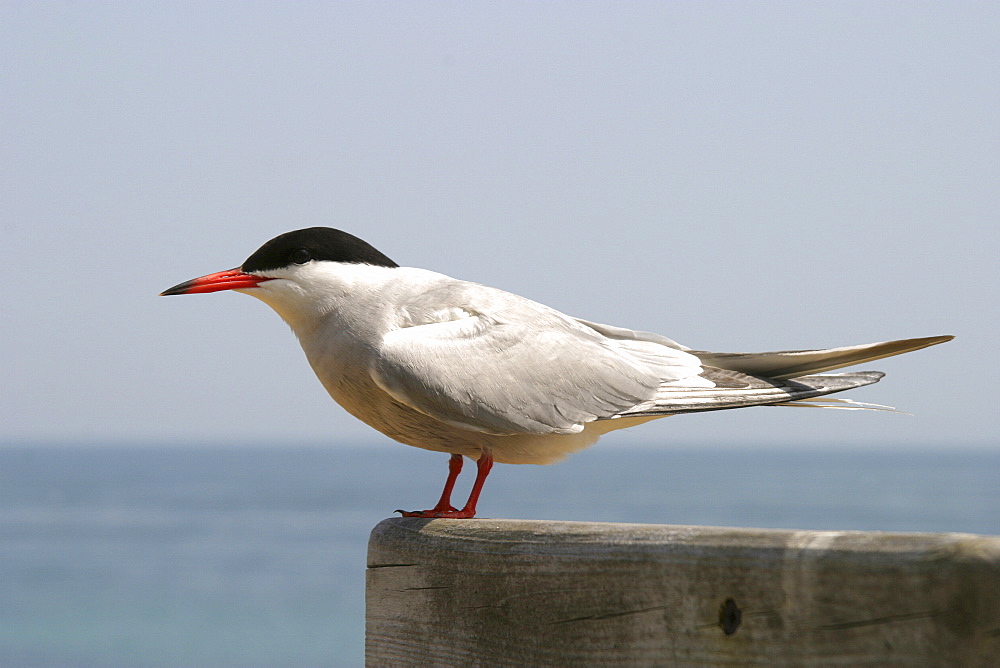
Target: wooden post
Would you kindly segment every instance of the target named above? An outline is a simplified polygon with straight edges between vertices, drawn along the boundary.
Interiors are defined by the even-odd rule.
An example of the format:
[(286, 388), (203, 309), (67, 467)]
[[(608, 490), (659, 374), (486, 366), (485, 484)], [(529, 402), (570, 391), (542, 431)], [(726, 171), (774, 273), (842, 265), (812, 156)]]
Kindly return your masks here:
[(394, 518), (383, 521), (372, 531), (368, 556), (366, 658), (369, 666), (608, 666), (792, 665), (797, 666), (1000, 666), (1000, 537), (959, 534), (911, 534), (835, 531), (796, 531), (684, 526), (505, 520), (434, 520)]

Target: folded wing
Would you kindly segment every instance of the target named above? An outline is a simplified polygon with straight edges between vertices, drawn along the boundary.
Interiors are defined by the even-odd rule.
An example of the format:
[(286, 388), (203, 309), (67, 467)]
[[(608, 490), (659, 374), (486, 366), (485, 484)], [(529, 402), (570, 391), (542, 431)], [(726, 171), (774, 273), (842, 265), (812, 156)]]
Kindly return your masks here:
[[(424, 295), (427, 307), (411, 303), (409, 316), (385, 336), (369, 370), (374, 381), (396, 400), (438, 420), (470, 430), (494, 434), (577, 433), (593, 420), (666, 415), (801, 401), (874, 383), (884, 376), (879, 371), (817, 375), (825, 371), (915, 350), (952, 339), (948, 335), (822, 350), (757, 353), (714, 353), (691, 350), (665, 337), (571, 318), (547, 307), (501, 291), (456, 282)], [(442, 311), (433, 306), (441, 302), (454, 305)]]
[[(419, 320), (385, 334), (376, 361), (369, 370), (376, 383), (393, 398), (433, 418), (471, 430), (497, 434), (542, 433), (578, 433), (592, 420), (610, 417), (655, 397), (663, 382), (678, 382), (708, 388), (712, 384), (700, 377), (701, 363), (695, 355), (657, 343), (640, 341), (623, 344), (550, 308), (497, 291), (489, 293), (489, 308), (478, 308), (461, 294), (447, 294), (447, 303), (466, 305), (448, 310), (447, 314), (423, 312)], [(442, 295), (430, 295), (427, 300), (440, 302)], [(481, 302), (484, 293), (481, 287), (474, 293)]]

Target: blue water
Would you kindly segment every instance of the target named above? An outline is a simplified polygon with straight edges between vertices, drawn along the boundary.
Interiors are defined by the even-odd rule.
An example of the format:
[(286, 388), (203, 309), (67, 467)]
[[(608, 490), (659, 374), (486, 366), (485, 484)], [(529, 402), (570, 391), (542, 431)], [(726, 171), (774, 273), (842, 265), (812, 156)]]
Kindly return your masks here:
[[(365, 549), (369, 530), (396, 507), (421, 508), (434, 504), (446, 471), (446, 457), (390, 444), (353, 448), (173, 447), (0, 447), (0, 666), (82, 666), (360, 666), (363, 662)], [(602, 445), (554, 467), (495, 467), (480, 504), (481, 516), (789, 528), (1000, 533), (1000, 449), (868, 452), (760, 451), (629, 448)]]

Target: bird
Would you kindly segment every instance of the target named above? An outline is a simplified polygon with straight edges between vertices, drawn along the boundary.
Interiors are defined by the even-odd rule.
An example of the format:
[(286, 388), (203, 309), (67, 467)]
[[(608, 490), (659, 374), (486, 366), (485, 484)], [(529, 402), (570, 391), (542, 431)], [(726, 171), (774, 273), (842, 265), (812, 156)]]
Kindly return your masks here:
[[(317, 377), (332, 398), (350, 414), (400, 443), (450, 455), (445, 486), (437, 503), (430, 510), (398, 511), (405, 517), (466, 519), (475, 517), (482, 488), (495, 462), (514, 464), (551, 464), (593, 444), (603, 434), (671, 415), (766, 405), (893, 410), (884, 406), (820, 397), (878, 382), (885, 375), (879, 371), (825, 372), (942, 343), (954, 337), (945, 335), (827, 349), (748, 353), (718, 353), (692, 349), (662, 335), (587, 321), (505, 291), (420, 268), (401, 266), (360, 238), (335, 228), (312, 227), (288, 232), (267, 241), (236, 268), (188, 280), (160, 293), (164, 296), (233, 290), (255, 297), (271, 307), (291, 327)], [(466, 504), (460, 508), (451, 504), (452, 491), (465, 459), (476, 460), (477, 473)]]

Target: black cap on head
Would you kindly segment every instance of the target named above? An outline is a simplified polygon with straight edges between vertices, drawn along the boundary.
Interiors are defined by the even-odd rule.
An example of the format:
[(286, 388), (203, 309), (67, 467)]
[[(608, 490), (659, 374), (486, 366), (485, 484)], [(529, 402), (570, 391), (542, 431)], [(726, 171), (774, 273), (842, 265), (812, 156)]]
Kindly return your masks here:
[(348, 233), (335, 229), (323, 227), (312, 227), (282, 234), (267, 242), (249, 257), (241, 266), (242, 271), (249, 273), (276, 269), (315, 260), (374, 265), (388, 267), (397, 267), (397, 264), (366, 242)]

